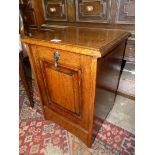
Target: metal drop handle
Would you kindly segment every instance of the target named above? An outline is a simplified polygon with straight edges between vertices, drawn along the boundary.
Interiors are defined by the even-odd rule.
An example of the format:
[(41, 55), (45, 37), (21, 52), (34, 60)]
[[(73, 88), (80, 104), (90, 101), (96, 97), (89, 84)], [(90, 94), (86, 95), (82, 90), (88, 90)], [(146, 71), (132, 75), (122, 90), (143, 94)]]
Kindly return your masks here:
[(57, 63), (60, 58), (60, 53), (57, 51), (55, 51), (54, 54), (54, 66), (57, 67), (58, 67), (58, 63)]

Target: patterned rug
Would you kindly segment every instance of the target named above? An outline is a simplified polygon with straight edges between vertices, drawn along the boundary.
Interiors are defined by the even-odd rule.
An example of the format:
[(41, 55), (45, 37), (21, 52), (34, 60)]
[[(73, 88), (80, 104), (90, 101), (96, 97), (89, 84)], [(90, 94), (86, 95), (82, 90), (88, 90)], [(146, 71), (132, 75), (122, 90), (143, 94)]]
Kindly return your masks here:
[(77, 155), (134, 155), (135, 136), (132, 134), (110, 123), (105, 120), (102, 120), (102, 126), (91, 148), (86, 147), (86, 146), (82, 141), (72, 134), (55, 123), (51, 121), (44, 120), (43, 113), (41, 106), (38, 95), (35, 88), (34, 82), (32, 82), (33, 94), (35, 105), (33, 109), (29, 106), (29, 102), (22, 84), (20, 80), (19, 87), (20, 87), (19, 92), (19, 104), (20, 118), (19, 123), (20, 121), (19, 128), (19, 149), (20, 155)]

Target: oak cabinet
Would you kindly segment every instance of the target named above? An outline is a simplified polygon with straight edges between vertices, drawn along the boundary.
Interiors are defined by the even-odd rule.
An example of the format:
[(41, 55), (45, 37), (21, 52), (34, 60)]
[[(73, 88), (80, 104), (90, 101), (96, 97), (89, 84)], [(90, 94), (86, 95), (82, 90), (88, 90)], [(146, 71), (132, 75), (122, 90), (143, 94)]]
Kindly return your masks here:
[(103, 23), (130, 24), (134, 24), (135, 16), (135, 0), (42, 0), (42, 3), (44, 12), (44, 16), (46, 21), (57, 21), (78, 22), (84, 22), (99, 23)]
[(117, 91), (117, 88), (119, 83), (121, 67), (125, 49), (126, 41), (129, 35), (130, 34), (126, 32), (89, 28), (67, 27), (65, 28), (55, 28), (49, 31), (45, 30), (36, 31), (29, 37), (22, 38), (22, 42), (26, 43), (31, 65), (37, 86), (41, 102), (43, 106), (45, 119), (52, 120), (74, 134), (82, 140), (86, 145), (90, 147), (100, 127), (101, 123), (97, 118), (100, 117), (96, 111), (101, 106), (103, 105), (101, 118), (106, 117), (113, 105)]

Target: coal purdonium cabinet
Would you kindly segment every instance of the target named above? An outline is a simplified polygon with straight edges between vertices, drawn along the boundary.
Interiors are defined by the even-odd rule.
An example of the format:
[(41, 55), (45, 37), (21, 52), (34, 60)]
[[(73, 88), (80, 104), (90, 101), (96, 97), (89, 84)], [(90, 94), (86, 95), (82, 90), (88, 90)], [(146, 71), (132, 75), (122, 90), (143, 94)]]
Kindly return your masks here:
[(87, 28), (63, 26), (65, 27), (52, 27), (50, 30), (44, 29), (36, 31), (29, 36), (22, 37), (21, 41), (27, 45), (27, 49), (33, 73), (43, 107), (45, 119), (52, 120), (78, 137), (89, 147), (90, 147), (101, 124), (101, 120), (105, 118), (113, 106), (121, 72), (122, 60), (124, 53), (126, 41), (130, 34), (126, 32), (114, 30), (107, 30), (99, 28)]

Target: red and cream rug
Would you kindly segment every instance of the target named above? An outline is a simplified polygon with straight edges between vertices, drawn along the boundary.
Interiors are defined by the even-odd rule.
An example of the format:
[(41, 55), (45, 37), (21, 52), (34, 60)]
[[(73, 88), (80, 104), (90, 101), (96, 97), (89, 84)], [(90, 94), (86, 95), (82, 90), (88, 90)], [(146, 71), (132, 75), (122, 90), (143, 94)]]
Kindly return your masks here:
[(110, 123), (105, 120), (102, 120), (102, 126), (91, 148), (87, 148), (85, 144), (79, 139), (75, 136), (55, 123), (51, 121), (44, 120), (43, 113), (39, 99), (35, 89), (34, 82), (33, 87), (35, 105), (33, 109), (29, 106), (29, 102), (25, 91), (21, 82), (20, 81), (19, 96), (19, 104), (20, 118), (19, 123), (20, 121), (19, 128), (19, 145), (20, 143), (19, 149), (20, 155), (77, 155), (134, 155), (135, 145), (135, 136), (127, 131), (116, 126)]

